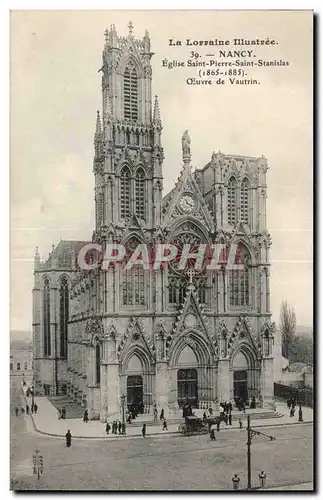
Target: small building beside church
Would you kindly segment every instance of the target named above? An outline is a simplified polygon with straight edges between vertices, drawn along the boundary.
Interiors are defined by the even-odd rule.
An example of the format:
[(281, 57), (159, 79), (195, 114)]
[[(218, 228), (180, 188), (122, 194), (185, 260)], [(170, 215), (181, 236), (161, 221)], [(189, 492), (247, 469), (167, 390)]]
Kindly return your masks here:
[[(210, 152), (210, 160), (202, 169), (192, 168), (191, 139), (186, 131), (182, 138), (181, 172), (173, 189), (163, 197), (163, 167), (164, 153), (161, 140), (162, 124), (158, 100), (152, 97), (152, 53), (148, 31), (142, 39), (135, 39), (131, 27), (127, 37), (118, 37), (115, 26), (105, 32), (102, 72), (102, 111), (97, 113), (94, 147), (95, 207), (96, 223), (91, 242), (62, 241), (53, 249), (46, 261), (41, 263), (38, 248), (35, 255), (33, 302), (33, 325), (35, 388), (38, 394), (67, 394), (89, 410), (89, 418), (104, 420), (120, 411), (122, 396), (127, 407), (137, 406), (143, 412), (152, 414), (154, 406), (168, 414), (177, 411), (186, 403), (199, 408), (206, 408), (239, 397), (246, 401), (255, 398), (259, 406), (271, 408), (273, 404), (273, 341), (276, 327), (271, 321), (270, 298), (270, 265), (269, 252), (271, 241), (266, 225), (267, 174), (268, 167), (266, 157), (249, 157)], [(196, 272), (194, 256), (182, 270), (175, 259), (155, 270), (136, 265), (129, 270), (124, 266), (111, 265), (106, 269), (99, 263), (87, 270), (81, 268), (78, 257), (81, 248), (90, 243), (105, 248), (107, 244), (118, 243), (133, 251), (139, 245), (174, 244), (182, 254), (187, 243), (195, 254), (201, 245), (221, 245), (225, 249), (236, 244), (240, 267), (231, 269), (223, 257), (216, 269), (209, 270), (205, 264)]]

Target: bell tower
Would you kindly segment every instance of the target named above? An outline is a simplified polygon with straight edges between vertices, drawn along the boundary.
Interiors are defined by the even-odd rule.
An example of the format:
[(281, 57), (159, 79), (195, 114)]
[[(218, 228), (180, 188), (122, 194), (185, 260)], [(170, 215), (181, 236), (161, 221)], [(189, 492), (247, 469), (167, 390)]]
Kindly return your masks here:
[(161, 146), (161, 135), (162, 127), (157, 96), (153, 99), (151, 86), (152, 78), (150, 39), (146, 30), (143, 39), (136, 39), (133, 34), (133, 23), (128, 24), (128, 33), (126, 37), (118, 36), (114, 25), (105, 31), (105, 43), (103, 51), (102, 82), (102, 112), (97, 112), (94, 146), (95, 152), (94, 159), (96, 222), (95, 241), (101, 241), (107, 232), (112, 231), (122, 232), (134, 217), (142, 229), (149, 232), (160, 225), (162, 189), (162, 174), (163, 150)]

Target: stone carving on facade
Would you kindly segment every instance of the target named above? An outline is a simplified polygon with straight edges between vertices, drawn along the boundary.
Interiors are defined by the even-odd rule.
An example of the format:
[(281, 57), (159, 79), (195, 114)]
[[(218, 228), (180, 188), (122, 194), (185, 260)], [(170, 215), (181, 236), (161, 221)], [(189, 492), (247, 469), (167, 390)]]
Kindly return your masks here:
[(191, 141), (187, 130), (186, 129), (182, 137), (182, 149), (183, 157), (185, 156), (189, 156), (190, 154), (190, 147)]

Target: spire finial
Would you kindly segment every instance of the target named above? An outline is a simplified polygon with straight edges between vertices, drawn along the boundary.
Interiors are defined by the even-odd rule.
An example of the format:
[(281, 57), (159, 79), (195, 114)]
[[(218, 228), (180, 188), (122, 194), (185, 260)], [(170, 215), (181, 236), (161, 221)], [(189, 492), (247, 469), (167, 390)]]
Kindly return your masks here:
[(130, 37), (132, 35), (134, 26), (133, 25), (132, 21), (130, 21), (128, 25), (129, 33)]
[(106, 42), (108, 42), (109, 31), (108, 28), (107, 28), (104, 33)]
[(190, 164), (191, 158), (190, 146), (191, 142), (188, 132), (186, 129), (182, 137), (182, 152), (184, 164), (186, 166)]

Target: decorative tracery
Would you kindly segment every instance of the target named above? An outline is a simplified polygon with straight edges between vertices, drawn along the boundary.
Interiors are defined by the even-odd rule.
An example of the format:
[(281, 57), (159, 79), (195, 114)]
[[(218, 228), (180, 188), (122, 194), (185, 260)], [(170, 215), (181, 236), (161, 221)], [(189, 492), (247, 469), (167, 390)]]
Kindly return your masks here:
[(69, 309), (69, 296), (68, 283), (66, 277), (63, 277), (61, 281), (60, 288), (60, 356), (66, 359), (67, 357), (68, 327)]
[(228, 211), (228, 223), (232, 225), (236, 224), (237, 216), (236, 195), (236, 181), (233, 177), (229, 179), (228, 186), (228, 207), (227, 205)]
[(120, 201), (121, 219), (125, 219), (129, 218), (130, 214), (130, 175), (128, 167), (124, 167), (121, 173), (120, 182)]
[(125, 119), (134, 120), (138, 120), (138, 82), (136, 69), (130, 65), (125, 68), (124, 74), (124, 115)]
[[(231, 307), (248, 306), (250, 305), (250, 296), (251, 274), (251, 260), (249, 252), (243, 245), (239, 245), (237, 249), (235, 264), (239, 265), (239, 269), (231, 269), (228, 271), (229, 275), (229, 303)], [(240, 266), (242, 267), (240, 270)]]
[(141, 168), (137, 170), (135, 180), (135, 212), (137, 216), (141, 219), (145, 219), (145, 176), (143, 171)]
[(44, 356), (51, 356), (51, 343), (50, 320), (50, 283), (48, 278), (44, 278), (43, 299), (43, 327), (44, 349)]
[(249, 192), (250, 186), (249, 182), (247, 178), (245, 178), (242, 182), (241, 186), (240, 197), (240, 202), (241, 222), (244, 224), (248, 225), (249, 223)]

